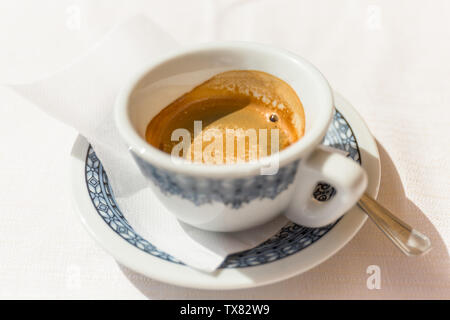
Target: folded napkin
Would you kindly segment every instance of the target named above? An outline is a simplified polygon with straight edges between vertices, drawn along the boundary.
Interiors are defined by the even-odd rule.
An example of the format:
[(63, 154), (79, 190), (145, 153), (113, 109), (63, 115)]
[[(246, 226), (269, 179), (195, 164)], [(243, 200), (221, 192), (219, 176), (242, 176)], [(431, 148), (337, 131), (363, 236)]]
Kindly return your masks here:
[(35, 83), (10, 86), (18, 93), (34, 103), (47, 113), (73, 127), (86, 137), (94, 148), (106, 171), (118, 204), (131, 226), (143, 237), (158, 248), (192, 267), (205, 271), (213, 271), (219, 267), (227, 255), (254, 247), (273, 235), (288, 221), (282, 217), (256, 229), (233, 233), (218, 233), (203, 231), (179, 222), (157, 199), (129, 153), (116, 128), (113, 119), (113, 109), (116, 96), (126, 80), (159, 55), (177, 49), (175, 41), (145, 17), (137, 16), (118, 26), (86, 54), (64, 69), (49, 77)]

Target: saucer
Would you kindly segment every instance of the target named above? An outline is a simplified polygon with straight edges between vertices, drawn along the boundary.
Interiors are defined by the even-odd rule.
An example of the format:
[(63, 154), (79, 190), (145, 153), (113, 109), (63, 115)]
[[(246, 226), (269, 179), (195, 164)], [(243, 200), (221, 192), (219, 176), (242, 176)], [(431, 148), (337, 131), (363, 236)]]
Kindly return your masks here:
[[(116, 203), (105, 172), (93, 149), (84, 137), (78, 136), (72, 150), (72, 183), (74, 196), (82, 222), (92, 236), (120, 263), (137, 272), (156, 280), (180, 286), (205, 289), (233, 289), (254, 287), (272, 283), (289, 278), (304, 272), (323, 262), (347, 244), (359, 230), (368, 217), (356, 205), (339, 220), (327, 226), (319, 228), (308, 228), (291, 223), (281, 228), (276, 235), (254, 248), (228, 256), (219, 269), (212, 273), (206, 273), (190, 268), (169, 254), (161, 251), (134, 231), (132, 226), (126, 220), (127, 213), (120, 210)], [(351, 105), (340, 94), (334, 93), (336, 110), (332, 123), (322, 144), (342, 150), (352, 159), (362, 165), (369, 177), (369, 184), (366, 192), (376, 199), (380, 181), (380, 162), (376, 142), (362, 119)], [(328, 201), (334, 194), (334, 189), (326, 184), (319, 184), (314, 191), (314, 197), (320, 201)]]

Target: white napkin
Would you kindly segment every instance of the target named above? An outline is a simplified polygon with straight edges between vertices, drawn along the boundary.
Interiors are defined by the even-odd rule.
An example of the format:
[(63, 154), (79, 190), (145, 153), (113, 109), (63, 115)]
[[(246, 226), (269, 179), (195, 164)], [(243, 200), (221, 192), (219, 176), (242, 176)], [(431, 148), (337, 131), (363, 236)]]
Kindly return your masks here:
[(85, 55), (61, 71), (43, 80), (30, 84), (10, 86), (17, 92), (31, 101), (52, 116), (75, 128), (89, 140), (106, 170), (118, 204), (128, 221), (138, 233), (158, 248), (192, 267), (205, 271), (213, 271), (219, 267), (227, 255), (254, 247), (276, 233), (286, 222), (286, 218), (279, 218), (261, 227), (237, 233), (216, 233), (203, 231), (181, 223), (160, 203), (153, 193), (131, 157), (114, 124), (113, 117), (113, 107), (117, 93), (129, 77), (140, 70), (142, 66), (163, 53), (176, 49), (177, 45), (173, 39), (144, 17), (138, 16), (117, 27)]

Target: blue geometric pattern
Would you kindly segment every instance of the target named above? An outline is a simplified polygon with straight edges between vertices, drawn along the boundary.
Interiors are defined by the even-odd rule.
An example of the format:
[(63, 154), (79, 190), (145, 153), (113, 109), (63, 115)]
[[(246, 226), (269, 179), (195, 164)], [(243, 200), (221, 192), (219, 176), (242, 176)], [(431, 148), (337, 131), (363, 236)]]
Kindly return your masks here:
[(103, 168), (100, 161), (91, 146), (89, 146), (85, 166), (85, 173), (87, 188), (92, 202), (98, 213), (107, 224), (118, 234), (129, 243), (150, 254), (165, 260), (182, 264), (177, 259), (159, 250), (146, 240), (137, 234), (129, 224), (116, 204), (106, 173)]
[[(108, 226), (130, 244), (151, 255), (167, 261), (183, 265), (183, 263), (166, 253), (159, 250), (153, 245), (137, 234), (129, 224), (123, 214), (117, 206), (105, 172), (93, 149), (89, 145), (85, 166), (85, 179), (89, 195), (96, 210)], [(260, 265), (278, 260), (296, 253), (312, 244), (318, 240), (336, 225), (338, 221), (327, 226), (319, 228), (309, 228), (290, 223), (281, 229), (278, 234), (254, 248), (228, 256), (220, 268), (239, 268)], [(346, 151), (349, 157), (361, 164), (360, 154), (356, 139), (350, 127), (341, 114), (337, 111), (322, 144)], [(314, 192), (314, 197), (320, 201), (328, 201), (335, 193), (334, 188), (324, 183), (320, 183)]]
[(273, 199), (277, 197), (282, 191), (286, 190), (293, 181), (298, 167), (299, 161), (295, 161), (279, 169), (277, 173), (273, 175), (261, 175), (245, 178), (218, 179), (193, 177), (179, 173), (175, 174), (169, 171), (154, 166), (132, 153), (143, 174), (151, 180), (160, 190), (163, 194), (177, 196), (190, 201), (198, 206), (209, 203), (216, 202), (222, 203), (234, 209), (238, 209), (243, 205), (253, 200), (266, 198)]

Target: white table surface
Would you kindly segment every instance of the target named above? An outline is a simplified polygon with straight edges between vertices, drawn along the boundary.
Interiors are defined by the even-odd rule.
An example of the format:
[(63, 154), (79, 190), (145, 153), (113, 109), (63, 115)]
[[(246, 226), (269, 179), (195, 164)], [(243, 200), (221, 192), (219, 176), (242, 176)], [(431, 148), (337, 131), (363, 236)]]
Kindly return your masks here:
[[(326, 262), (304, 274), (283, 282), (261, 288), (236, 291), (212, 292), (174, 287), (144, 277), (120, 266), (90, 238), (79, 221), (70, 190), (69, 153), (77, 133), (72, 129), (54, 120), (3, 86), (0, 90), (0, 298), (66, 298), (147, 299), (192, 298), (351, 299), (358, 298), (389, 299), (450, 298), (450, 260), (448, 250), (450, 243), (450, 62), (450, 2), (446, 1), (318, 1), (245, 1), (241, 0), (153, 1), (97, 1), (63, 0), (19, 1), (5, 0), (0, 2), (0, 83), (18, 83), (32, 81), (57, 70), (84, 52), (116, 23), (136, 13), (144, 13), (165, 29), (183, 45), (212, 40), (248, 40), (278, 45), (299, 53), (319, 67), (333, 86), (354, 104), (378, 140), (382, 164), (382, 177), (379, 201), (431, 238), (433, 249), (428, 255), (418, 258), (405, 258), (369, 221), (347, 246)], [(370, 264), (380, 266), (381, 289), (367, 289), (367, 268)]]

